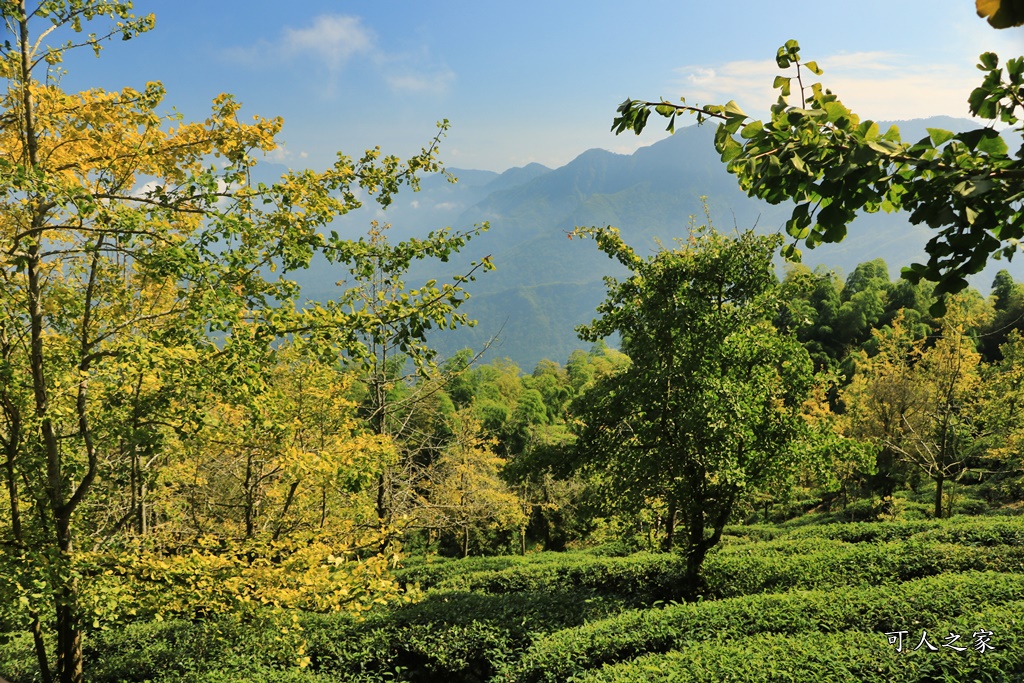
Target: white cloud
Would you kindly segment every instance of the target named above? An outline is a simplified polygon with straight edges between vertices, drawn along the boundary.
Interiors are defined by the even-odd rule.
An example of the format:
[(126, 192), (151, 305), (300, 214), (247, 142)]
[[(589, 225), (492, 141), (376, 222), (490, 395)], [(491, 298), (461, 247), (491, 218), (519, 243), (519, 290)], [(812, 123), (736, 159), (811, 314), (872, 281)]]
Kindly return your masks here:
[[(979, 82), (979, 73), (970, 62), (958, 64), (913, 64), (907, 56), (892, 52), (859, 52), (830, 55), (816, 60), (825, 73), (820, 77), (802, 69), (803, 82), (806, 88), (818, 81), (838, 95), (843, 102), (863, 118), (886, 120), (919, 118), (942, 114), (963, 117), (969, 116), (966, 101), (967, 95)], [(737, 61), (716, 65), (686, 65), (675, 70), (679, 78), (671, 86), (684, 95), (688, 104), (718, 104), (734, 98), (749, 115), (762, 119), (780, 94), (771, 87), (776, 75), (795, 76), (795, 70), (781, 72), (773, 59), (757, 61)], [(794, 104), (799, 96), (798, 81), (792, 80), (793, 94), (789, 101)]]
[(338, 72), (354, 55), (370, 55), (374, 53), (375, 38), (372, 32), (363, 26), (360, 17), (340, 15), (322, 15), (315, 18), (310, 26), (302, 28), (285, 27), (281, 35), (275, 40), (261, 40), (252, 46), (227, 48), (223, 53), (229, 60), (254, 68), (263, 68), (279, 59), (312, 58), (318, 61), (331, 72)]
[(447, 67), (443, 67), (432, 73), (410, 73), (394, 74), (387, 76), (387, 81), (393, 90), (401, 92), (442, 94), (447, 92), (449, 85), (455, 78), (455, 73)]
[(285, 27), (281, 41), (281, 50), (288, 56), (310, 55), (317, 58), (332, 71), (338, 70), (354, 55), (371, 53), (374, 49), (374, 35), (362, 25), (360, 18), (352, 16), (334, 15), (322, 15), (315, 18), (311, 26), (304, 28)]
[(379, 47), (377, 37), (357, 15), (325, 14), (317, 17), (308, 25), (300, 27), (285, 26), (275, 40), (262, 40), (252, 46), (226, 49), (224, 53), (228, 59), (253, 68), (266, 68), (280, 61), (314, 60), (329, 73), (328, 81), (318, 80), (327, 96), (334, 96), (341, 73), (357, 58), (363, 58), (364, 64), (376, 71), (379, 78), (397, 93), (426, 94), (445, 94), (455, 79), (455, 72), (442, 63), (433, 63), (426, 48), (415, 54), (391, 53)]
[(274, 163), (284, 163), (293, 157), (291, 152), (284, 143), (282, 143), (277, 145), (274, 149), (268, 152), (264, 155), (267, 160)]

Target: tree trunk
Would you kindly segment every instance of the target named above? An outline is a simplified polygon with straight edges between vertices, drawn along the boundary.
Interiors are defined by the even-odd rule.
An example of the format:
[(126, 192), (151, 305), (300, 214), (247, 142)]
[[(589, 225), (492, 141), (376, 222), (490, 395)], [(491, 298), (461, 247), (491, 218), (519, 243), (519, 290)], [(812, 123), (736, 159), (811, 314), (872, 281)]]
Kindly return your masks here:
[(670, 500), (666, 520), (666, 528), (665, 551), (671, 551), (674, 543), (675, 527), (676, 526), (675, 522), (677, 511), (677, 506), (674, 500)]
[(388, 548), (390, 544), (390, 533), (387, 528), (389, 524), (387, 500), (387, 481), (385, 472), (382, 471), (378, 476), (376, 502), (376, 512), (378, 519), (378, 523), (382, 531), (381, 539), (378, 545), (378, 551), (383, 554)]
[(943, 492), (944, 476), (941, 470), (934, 478), (936, 484), (936, 488), (934, 500), (934, 516), (937, 520), (943, 518), (942, 504)]
[[(60, 683), (83, 683), (82, 634), (79, 624), (78, 614), (79, 608), (78, 601), (79, 595), (77, 582), (74, 578), (70, 578), (57, 587), (57, 667)], [(70, 515), (61, 515), (56, 520), (60, 557), (60, 563), (66, 568), (72, 563), (72, 539), (70, 525)]]
[[(20, 412), (11, 406), (8, 410), (9, 416), (9, 440), (6, 446), (7, 455), (6, 468), (6, 476), (8, 492), (10, 502), (11, 526), (15, 542), (19, 548), (24, 548), (24, 540), (21, 522), (21, 516), (19, 495), (14, 467), (15, 459), (20, 440)], [(31, 622), (30, 626), (37, 662), (43, 681), (49, 683), (52, 679), (48, 656), (42, 634), (41, 623), (36, 609), (32, 607), (29, 611)]]

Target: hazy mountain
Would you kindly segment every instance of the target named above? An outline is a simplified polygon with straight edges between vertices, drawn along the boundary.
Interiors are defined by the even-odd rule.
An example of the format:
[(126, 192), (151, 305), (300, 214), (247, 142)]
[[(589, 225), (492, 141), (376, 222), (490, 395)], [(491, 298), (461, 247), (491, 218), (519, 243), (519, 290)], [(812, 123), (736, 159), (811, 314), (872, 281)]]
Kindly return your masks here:
[[(605, 292), (602, 276), (623, 274), (622, 268), (598, 251), (593, 241), (567, 240), (567, 233), (576, 226), (615, 225), (641, 255), (654, 250), (659, 239), (669, 245), (673, 238), (685, 237), (691, 216), (704, 223), (702, 196), (706, 199), (711, 221), (720, 232), (755, 226), (759, 232), (780, 231), (792, 207), (788, 204), (773, 206), (745, 195), (721, 162), (712, 145), (714, 126), (693, 126), (678, 130), (675, 135), (625, 156), (598, 149), (589, 150), (557, 170), (534, 164), (500, 173), (454, 169), (460, 181), (453, 185), (436, 176), (424, 179), (420, 193), (404, 193), (381, 219), (391, 224), (394, 239), (443, 227), (466, 228), (487, 220), (491, 231), (469, 243), (464, 254), (441, 270), (435, 264), (414, 274), (409, 283), (454, 272), (487, 254), (498, 268), (469, 286), (472, 297), (464, 309), (480, 322), (476, 328), (440, 335), (434, 342), (447, 354), (466, 346), (478, 349), (500, 330), (500, 339), (488, 355), (510, 357), (528, 372), (542, 357), (564, 362), (573, 349), (587, 346), (576, 338), (573, 327), (590, 321)], [(812, 266), (822, 264), (848, 273), (860, 262), (883, 256), (895, 278), (901, 267), (924, 259), (923, 246), (932, 233), (926, 227), (910, 225), (904, 215), (872, 214), (856, 219), (845, 242), (805, 252), (804, 262)], [(905, 140), (915, 141), (927, 135), (927, 126), (963, 131), (975, 125), (969, 121), (940, 117), (897, 123)], [(304, 279), (310, 296), (323, 295), (338, 276), (314, 267)], [(354, 236), (365, 232), (365, 217), (345, 221), (345, 233)], [(986, 291), (996, 269), (990, 269), (973, 283)]]

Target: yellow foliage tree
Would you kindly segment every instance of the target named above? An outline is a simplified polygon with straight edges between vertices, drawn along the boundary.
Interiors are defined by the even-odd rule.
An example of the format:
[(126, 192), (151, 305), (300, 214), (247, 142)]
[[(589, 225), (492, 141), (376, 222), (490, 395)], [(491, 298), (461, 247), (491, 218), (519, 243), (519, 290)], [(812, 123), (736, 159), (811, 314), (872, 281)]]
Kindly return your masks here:
[[(131, 3), (106, 0), (0, 1), (10, 39), (0, 46), (0, 121), (0, 436), (3, 458), (1, 619), (31, 625), (42, 679), (73, 683), (83, 681), (82, 633), (96, 605), (110, 604), (120, 594), (88, 569), (100, 548), (129, 548), (128, 533), (142, 534), (168, 510), (151, 490), (157, 464), (166, 463), (169, 434), (203, 433), (203, 405), (182, 399), (192, 382), (208, 387), (206, 369), (217, 368), (220, 383), (259, 389), (259, 375), (229, 362), (250, 362), (282, 337), (303, 336), (324, 356), (367, 355), (360, 331), (415, 317), (418, 301), (382, 321), (355, 306), (343, 291), (336, 302), (300, 308), (298, 287), (286, 274), (307, 265), (318, 251), (337, 264), (359, 258), (360, 244), (320, 233), (334, 218), (358, 206), (357, 188), (386, 205), (402, 184), (416, 185), (417, 173), (439, 170), (435, 143), (405, 162), (372, 149), (357, 161), (343, 155), (325, 172), (290, 172), (271, 186), (250, 184), (250, 171), (258, 156), (273, 149), (282, 120), (256, 117), (243, 122), (239, 103), (227, 94), (216, 97), (205, 121), (191, 122), (157, 113), (165, 91), (159, 83), (115, 91), (66, 92), (59, 86), (63, 59), (78, 46), (99, 51), (106, 38), (131, 38), (152, 28), (154, 16), (135, 17)], [(292, 442), (264, 464), (276, 473), (259, 486), (267, 528), (289, 529), (318, 477), (306, 471), (310, 429), (284, 426)], [(439, 234), (410, 246), (411, 259), (456, 252), (468, 237)], [(280, 409), (270, 404), (225, 402), (217, 409), (225, 420), (255, 420)], [(259, 424), (243, 433), (266, 452), (268, 438)], [(42, 634), (49, 628), (56, 634), (56, 658), (49, 659)], [(85, 34), (88, 22), (106, 25), (105, 33)], [(330, 455), (343, 470), (347, 451), (342, 449)], [(309, 565), (329, 572), (333, 561), (323, 558)], [(458, 299), (458, 284), (443, 286), (444, 294)], [(202, 579), (206, 587), (218, 586), (215, 573)], [(220, 347), (207, 333), (220, 332)], [(277, 280), (262, 275), (277, 270)]]
[(453, 440), (429, 469), (426, 476), (426, 490), (429, 497), (429, 526), (435, 531), (454, 534), (459, 540), (463, 557), (469, 556), (471, 532), (475, 530), (482, 532), (520, 529), (528, 520), (518, 497), (498, 475), (506, 461), (494, 453), (495, 441), (483, 436), (481, 423), (472, 416), (469, 408), (458, 412), (452, 421)]

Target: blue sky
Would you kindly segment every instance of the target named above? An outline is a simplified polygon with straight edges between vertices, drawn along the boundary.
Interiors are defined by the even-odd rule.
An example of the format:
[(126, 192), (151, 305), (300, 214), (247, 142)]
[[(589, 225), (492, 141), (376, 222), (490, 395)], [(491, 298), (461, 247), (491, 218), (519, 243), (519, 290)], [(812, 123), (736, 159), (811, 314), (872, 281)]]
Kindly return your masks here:
[(761, 114), (771, 104), (775, 49), (789, 38), (800, 40), (804, 59), (814, 59), (825, 71), (822, 81), (865, 118), (892, 120), (943, 114), (966, 116), (966, 96), (980, 78), (974, 65), (980, 52), (992, 50), (1004, 58), (1024, 54), (1024, 29), (995, 31), (975, 15), (973, 0), (861, 0), (857, 2), (780, 3), (761, 0), (648, 2), (562, 1), (471, 2), (297, 0), (287, 3), (252, 0), (136, 0), (136, 13), (156, 13), (157, 29), (135, 40), (112, 44), (98, 61), (85, 51), (67, 61), (66, 87), (139, 87), (147, 81), (161, 80), (169, 90), (166, 102), (194, 120), (204, 117), (211, 99), (222, 91), (236, 94), (246, 113), (284, 117), (283, 147), (273, 158), (292, 167), (327, 167), (339, 150), (353, 156), (372, 146), (403, 155), (413, 153), (433, 136), (435, 120), (449, 118), (453, 128), (441, 151), (448, 166), (500, 170), (535, 162), (558, 167), (593, 146), (626, 153), (666, 135), (657, 127), (641, 136), (613, 136), (609, 130), (616, 106), (625, 98), (686, 97), (689, 103), (714, 103), (735, 99), (751, 114)]

